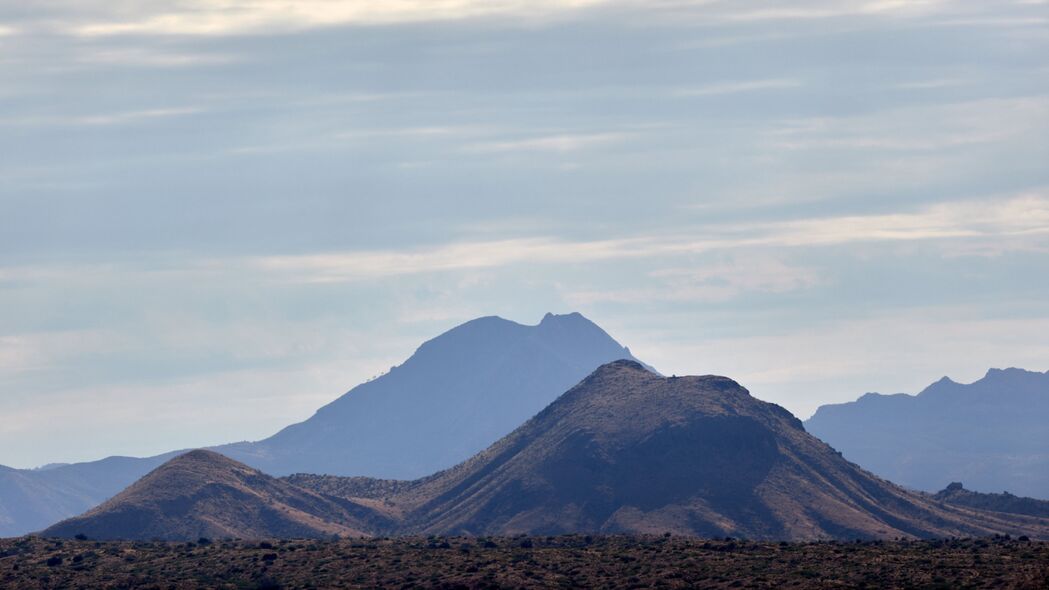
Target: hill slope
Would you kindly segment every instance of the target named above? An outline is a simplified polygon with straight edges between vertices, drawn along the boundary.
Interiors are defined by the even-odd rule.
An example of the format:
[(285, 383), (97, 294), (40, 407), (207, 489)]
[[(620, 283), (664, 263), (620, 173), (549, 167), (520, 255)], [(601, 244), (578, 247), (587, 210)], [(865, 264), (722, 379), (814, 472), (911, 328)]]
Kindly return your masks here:
[(822, 406), (806, 424), (808, 430), (842, 452), (844, 456), (881, 476), (910, 487), (933, 492), (953, 481), (963, 481), (975, 490), (986, 492), (1009, 491), (1018, 495), (1049, 499), (1049, 374), (1013, 369), (990, 369), (982, 379), (970, 384), (959, 384), (945, 377), (915, 396), (868, 394), (853, 403)]
[(505, 534), (550, 534), (584, 531), (654, 533), (666, 531), (707, 536), (791, 539), (972, 535), (1008, 532), (1047, 536), (1046, 521), (1000, 515), (942, 505), (877, 478), (845, 460), (829, 446), (805, 432), (801, 422), (779, 406), (757, 400), (735, 382), (721, 376), (663, 378), (630, 361), (619, 361), (603, 366), (523, 426), (471, 460), (430, 478), (393, 499), (406, 512), (407, 530), (428, 533)]
[(1016, 496), (1007, 492), (999, 494), (989, 493), (982, 493), (966, 490), (961, 483), (955, 482), (932, 496), (936, 500), (950, 504), (983, 510), (1049, 518), (1049, 501)]
[(476, 319), (461, 325), (423, 344), (407, 361), (375, 380), (359, 385), (306, 420), (257, 443), (244, 443), (216, 448), (219, 452), (278, 476), (299, 472), (406, 479), (424, 476), (463, 461), (513, 430), (603, 363), (633, 356), (596, 325), (577, 313), (563, 315), (547, 314), (537, 326), (526, 326), (494, 316)]
[(388, 526), (386, 518), (371, 509), (343, 500), (323, 496), (269, 476), (211, 451), (196, 450), (172, 459), (105, 503), (81, 516), (63, 521), (45, 530), (43, 536), (68, 537), (83, 534), (93, 539), (166, 540), (196, 539), (200, 537), (228, 537), (252, 539), (282, 537), (327, 537), (334, 534), (361, 535), (378, 525)]

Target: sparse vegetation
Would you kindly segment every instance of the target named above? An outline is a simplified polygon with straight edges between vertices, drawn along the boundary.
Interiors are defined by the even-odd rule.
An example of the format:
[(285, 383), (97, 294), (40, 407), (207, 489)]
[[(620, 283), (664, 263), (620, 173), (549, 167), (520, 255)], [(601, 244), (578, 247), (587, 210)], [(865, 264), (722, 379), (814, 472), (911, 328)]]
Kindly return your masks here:
[(565, 535), (521, 537), (432, 537), (254, 542), (224, 540), (204, 543), (58, 541), (40, 538), (0, 539), (0, 587), (26, 589), (73, 588), (170, 588), (180, 590), (203, 588), (409, 588), (552, 588), (591, 587), (614, 588), (791, 588), (1049, 588), (1049, 544), (1004, 537), (915, 541), (779, 543), (727, 539), (713, 540), (664, 535), (647, 537)]

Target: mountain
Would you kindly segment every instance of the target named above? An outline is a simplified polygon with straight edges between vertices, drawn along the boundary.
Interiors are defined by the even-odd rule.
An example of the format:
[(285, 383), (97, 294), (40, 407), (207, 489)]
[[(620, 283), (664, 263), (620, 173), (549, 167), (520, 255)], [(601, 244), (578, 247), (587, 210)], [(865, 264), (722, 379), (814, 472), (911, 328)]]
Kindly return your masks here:
[(40, 530), (60, 520), (86, 511), (125, 488), (179, 452), (144, 459), (125, 457), (112, 457), (94, 462), (52, 466), (46, 469), (24, 470), (0, 466), (0, 537), (16, 536)]
[(72, 537), (81, 533), (93, 539), (174, 540), (196, 539), (200, 537), (260, 539), (285, 537), (322, 538), (336, 534), (358, 536), (388, 519), (373, 509), (344, 500), (323, 496), (272, 477), (211, 451), (195, 450), (170, 460), (113, 498), (83, 515), (58, 523), (41, 534), (50, 537)]
[(309, 420), (288, 427), (268, 439), (254, 443), (242, 443), (215, 448), (223, 454), (276, 475), (304, 472), (338, 475), (402, 479), (416, 478), (455, 465), (490, 445), (536, 413), (600, 365), (613, 360), (634, 358), (629, 352), (595, 324), (578, 313), (563, 315), (547, 314), (537, 326), (527, 326), (493, 316), (471, 320), (421, 345), (408, 360), (376, 379), (360, 385), (316, 412)]
[(964, 506), (984, 510), (1049, 518), (1049, 501), (1016, 496), (1007, 492), (1001, 494), (976, 492), (965, 489), (962, 483), (954, 482), (932, 496), (936, 500), (959, 506)]
[[(604, 362), (633, 356), (599, 327), (576, 312), (564, 315), (547, 314), (537, 326), (526, 326), (494, 316), (469, 321), (423, 344), (408, 360), (381, 377), (357, 387), (318, 411), (310, 420), (288, 427), (267, 440), (226, 445), (213, 449), (268, 473), (280, 475), (302, 472), (394, 478), (419, 477), (453, 465), (473, 455), (518, 426)], [(14, 536), (33, 532), (98, 505), (178, 453), (142, 459), (119, 457), (40, 470), (0, 469), (0, 536)]]
[(691, 535), (786, 539), (977, 535), (1005, 532), (1049, 536), (1049, 521), (1000, 515), (943, 505), (876, 477), (843, 459), (834, 449), (805, 432), (802, 423), (782, 407), (755, 399), (737, 383), (725, 377), (661, 377), (635, 362), (623, 360), (604, 365), (518, 429), (469, 461), (407, 487), (388, 500), (404, 512), (404, 530), (418, 533), (513, 534), (552, 534), (587, 531), (637, 533), (673, 532)]
[(636, 362), (620, 360), (602, 366), (523, 425), (476, 456), (448, 470), (412, 482), (300, 475), (278, 480), (209, 451), (197, 451), (175, 458), (97, 509), (44, 531), (45, 536), (69, 536), (82, 533), (95, 538), (193, 538), (197, 536), (284, 537), (338, 534), (465, 534), (470, 535), (553, 534), (577, 532), (661, 533), (777, 539), (870, 538), (986, 535), (1000, 532), (1049, 539), (1049, 520), (955, 506), (901, 488), (867, 473), (804, 430), (802, 423), (781, 407), (755, 399), (737, 383), (722, 376), (662, 378)]
[(983, 378), (971, 384), (961, 384), (944, 377), (915, 396), (903, 394), (889, 395), (867, 394), (854, 402), (820, 407), (805, 427), (815, 435), (843, 452), (844, 456), (877, 474), (909, 487), (932, 492), (953, 481), (963, 481), (976, 490), (987, 492), (1007, 490), (1018, 495), (1049, 499), (1049, 374), (1012, 368), (989, 370)]

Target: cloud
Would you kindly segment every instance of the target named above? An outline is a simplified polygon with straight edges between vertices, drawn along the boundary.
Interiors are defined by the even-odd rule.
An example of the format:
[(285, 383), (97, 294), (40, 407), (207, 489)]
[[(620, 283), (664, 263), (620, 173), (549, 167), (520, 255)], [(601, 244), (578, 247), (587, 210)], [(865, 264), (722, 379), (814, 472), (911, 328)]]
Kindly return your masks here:
[(656, 283), (652, 286), (640, 288), (567, 291), (564, 298), (573, 305), (588, 306), (601, 302), (644, 304), (656, 302), (725, 302), (749, 293), (769, 293), (780, 294), (813, 287), (821, 282), (816, 271), (811, 268), (789, 265), (775, 256), (747, 254), (707, 263), (700, 262), (691, 266), (665, 268), (648, 272), (648, 283)]
[(540, 19), (604, 3), (604, 0), (388, 0), (379, 3), (366, 0), (302, 0), (295, 2), (284, 0), (257, 0), (250, 3), (236, 2), (232, 0), (197, 0), (177, 4), (150, 2), (129, 14), (118, 14), (114, 11), (92, 21), (72, 27), (70, 31), (76, 35), (89, 37), (132, 34), (197, 35), (222, 35), (277, 31), (288, 31), (347, 24), (376, 25), (430, 21), (447, 21), (481, 17)]
[(706, 24), (796, 20), (820, 20), (851, 17), (919, 18), (946, 13), (977, 20), (986, 16), (978, 3), (943, 0), (874, 0), (846, 3), (825, 0), (738, 2), (727, 0), (700, 0), (658, 3), (623, 0), (389, 0), (382, 2), (363, 0), (301, 0), (295, 3), (284, 0), (258, 0), (248, 3), (231, 0), (188, 0), (174, 4), (157, 0), (125, 4), (104, 3), (96, 0), (77, 5), (78, 22), (64, 23), (62, 29), (78, 36), (91, 37), (119, 35), (222, 35), (294, 31), (340, 25), (380, 25), (499, 17), (522, 22), (569, 17), (582, 11), (627, 11), (649, 20), (669, 19), (677, 23), (683, 19)]
[(78, 115), (21, 117), (0, 119), (0, 126), (106, 126), (132, 124), (145, 121), (187, 116), (200, 113), (205, 110), (197, 107), (175, 107), (171, 108), (154, 108), (115, 112)]
[(232, 54), (164, 50), (141, 46), (130, 47), (80, 48), (74, 57), (75, 62), (99, 66), (131, 66), (157, 68), (188, 68), (192, 67), (225, 65), (237, 62), (242, 57)]
[(1037, 129), (1045, 129), (1045, 121), (1049, 120), (1049, 96), (984, 99), (945, 104), (906, 106), (872, 114), (838, 117), (818, 117), (788, 121), (769, 131), (767, 145), (771, 150), (838, 150), (842, 149), (937, 152), (970, 145), (997, 143), (1030, 134)]
[[(669, 236), (647, 236), (585, 241), (571, 241), (549, 237), (540, 237), (455, 243), (414, 250), (371, 250), (252, 258), (239, 263), (296, 281), (321, 283), (355, 281), (401, 275), (499, 267), (520, 264), (574, 264), (608, 260), (626, 260), (691, 254), (750, 247), (810, 247), (862, 242), (945, 240), (972, 240), (983, 249), (1021, 249), (1044, 248), (1049, 234), (1049, 194), (1037, 192), (998, 199), (948, 202), (931, 205), (912, 212), (808, 218), (767, 222), (724, 224), (697, 227), (691, 232)], [(969, 244), (966, 251), (972, 254), (974, 246)]]
[(792, 79), (764, 79), (762, 80), (754, 80), (713, 84), (693, 88), (681, 89), (673, 94), (679, 97), (696, 97), (720, 95), (780, 89), (795, 88), (802, 85), (800, 80)]
[(481, 142), (470, 144), (465, 147), (463, 151), (475, 153), (541, 152), (565, 153), (579, 151), (598, 146), (621, 142), (631, 136), (626, 133), (592, 133), (588, 134), (563, 134), (534, 137), (512, 140)]

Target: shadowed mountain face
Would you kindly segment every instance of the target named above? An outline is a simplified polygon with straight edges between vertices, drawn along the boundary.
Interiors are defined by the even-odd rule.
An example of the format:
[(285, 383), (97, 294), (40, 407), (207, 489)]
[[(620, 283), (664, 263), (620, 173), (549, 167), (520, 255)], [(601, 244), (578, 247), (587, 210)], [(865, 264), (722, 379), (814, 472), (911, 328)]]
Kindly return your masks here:
[(566, 315), (547, 314), (537, 326), (526, 326), (496, 317), (486, 317), (467, 322), (423, 344), (406, 362), (377, 379), (361, 385), (319, 410), (310, 420), (290, 426), (265, 441), (216, 447), (219, 452), (275, 475), (303, 472), (405, 479), (423, 476), (465, 460), (513, 430), (603, 363), (633, 356), (600, 328), (576, 312)]
[[(577, 532), (677, 533), (693, 535), (785, 539), (957, 536), (1009, 533), (1049, 538), (1049, 520), (954, 507), (879, 479), (848, 462), (826, 444), (806, 433), (798, 420), (781, 407), (753, 399), (745, 389), (723, 376), (664, 378), (629, 360), (604, 365), (529, 421), (481, 453), (453, 468), (413, 482), (297, 475), (278, 481), (212, 453), (185, 455), (170, 462), (100, 508), (44, 532), (67, 536), (81, 532), (97, 538), (193, 538), (206, 523), (225, 531), (212, 536), (310, 536), (318, 531), (302, 528), (304, 522), (368, 534), (551, 534)], [(283, 508), (271, 510), (275, 504), (299, 510), (291, 520)], [(333, 506), (335, 494), (345, 495), (340, 505)]]
[[(604, 362), (633, 356), (600, 328), (576, 312), (565, 315), (547, 314), (537, 326), (526, 326), (496, 317), (478, 318), (424, 343), (410, 359), (384, 376), (357, 387), (325, 407), (308, 421), (289, 427), (269, 439), (256, 443), (239, 443), (213, 449), (245, 463), (277, 475), (304, 472), (403, 478), (419, 477), (460, 462), (504, 436)], [(41, 470), (0, 469), (0, 537), (30, 533), (98, 505), (178, 453), (143, 459), (120, 457)]]
[(985, 377), (971, 384), (959, 384), (945, 377), (915, 396), (868, 394), (851, 403), (823, 406), (805, 424), (809, 431), (841, 451), (845, 457), (882, 476), (907, 486), (928, 491), (939, 490), (949, 482), (962, 481), (976, 490), (987, 492), (1007, 490), (1018, 495), (1049, 499), (1049, 374), (1013, 369), (991, 369)]
[(156, 539), (171, 540), (196, 539), (200, 537), (227, 537), (251, 539), (281, 537), (321, 538), (336, 534), (361, 535), (368, 529), (386, 526), (384, 517), (366, 507), (344, 500), (326, 497), (274, 478), (211, 451), (199, 450), (189, 452), (171, 460), (107, 502), (79, 517), (64, 521), (44, 531), (45, 536), (68, 537), (83, 534), (90, 538), (142, 540)]

